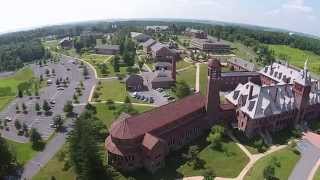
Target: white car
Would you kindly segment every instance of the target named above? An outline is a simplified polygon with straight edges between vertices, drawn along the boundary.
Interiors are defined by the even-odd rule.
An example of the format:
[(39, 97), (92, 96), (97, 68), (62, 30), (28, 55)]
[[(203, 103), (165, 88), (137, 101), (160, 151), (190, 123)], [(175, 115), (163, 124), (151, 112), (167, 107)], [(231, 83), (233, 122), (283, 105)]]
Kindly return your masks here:
[(12, 120), (12, 118), (8, 116), (4, 119), (8, 122), (11, 122)]

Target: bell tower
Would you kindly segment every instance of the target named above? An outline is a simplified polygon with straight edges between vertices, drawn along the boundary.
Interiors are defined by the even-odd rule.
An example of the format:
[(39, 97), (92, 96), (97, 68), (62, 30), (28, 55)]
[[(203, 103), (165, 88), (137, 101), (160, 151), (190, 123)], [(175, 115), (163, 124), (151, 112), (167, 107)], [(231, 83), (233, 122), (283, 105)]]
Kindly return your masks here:
[(207, 97), (206, 108), (209, 121), (210, 124), (212, 124), (216, 121), (219, 120), (220, 104), (220, 96), (221, 76), (221, 66), (220, 62), (216, 59), (210, 59), (208, 62), (208, 76), (207, 93)]
[(305, 109), (308, 105), (309, 101), (309, 95), (311, 91), (311, 77), (309, 71), (308, 73), (307, 62), (309, 60), (306, 60), (303, 71), (301, 71), (301, 77), (295, 80), (293, 90), (294, 91), (295, 105), (298, 111), (298, 113), (296, 119), (296, 124), (300, 122), (304, 119), (304, 115)]

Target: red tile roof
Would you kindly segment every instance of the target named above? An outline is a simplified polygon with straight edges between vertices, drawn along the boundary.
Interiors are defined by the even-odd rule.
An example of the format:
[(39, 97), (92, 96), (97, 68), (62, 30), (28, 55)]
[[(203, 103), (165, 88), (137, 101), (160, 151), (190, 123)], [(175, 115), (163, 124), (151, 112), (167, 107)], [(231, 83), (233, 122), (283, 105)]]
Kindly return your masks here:
[(133, 139), (151, 131), (159, 128), (178, 120), (183, 117), (204, 107), (205, 105), (205, 97), (199, 94), (194, 94), (196, 95), (189, 96), (185, 98), (154, 109), (138, 115), (126, 118), (127, 119), (118, 120), (111, 125), (110, 133), (112, 137), (119, 139)]

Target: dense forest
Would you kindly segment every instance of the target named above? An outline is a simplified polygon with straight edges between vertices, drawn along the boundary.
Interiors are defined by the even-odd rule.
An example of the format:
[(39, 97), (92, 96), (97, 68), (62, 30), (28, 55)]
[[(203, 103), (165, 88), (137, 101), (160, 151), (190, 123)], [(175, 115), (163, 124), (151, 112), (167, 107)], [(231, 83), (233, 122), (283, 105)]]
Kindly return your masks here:
[(23, 67), (24, 63), (26, 63), (30, 62), (34, 60), (38, 60), (44, 58), (48, 58), (50, 55), (44, 48), (41, 43), (40, 40), (29, 40), (27, 41), (17, 42), (6, 44), (4, 44), (0, 45), (0, 71), (13, 71)]
[[(145, 26), (150, 25), (167, 25), (174, 34), (178, 34), (184, 31), (188, 26), (196, 29), (201, 29), (205, 31), (210, 35), (230, 41), (238, 41), (247, 46), (253, 47), (257, 51), (269, 53), (267, 47), (263, 46), (263, 44), (277, 44), (286, 45), (303, 50), (308, 50), (320, 55), (320, 39), (313, 38), (299, 35), (291, 34), (287, 32), (274, 32), (268, 31), (262, 28), (233, 25), (224, 25), (208, 24), (200, 22), (186, 22), (180, 21), (176, 22), (172, 21), (126, 21), (110, 22), (97, 21), (93, 22), (88, 22), (72, 24), (45, 27), (32, 30), (4, 34), (0, 36), (0, 71), (8, 71), (15, 70), (22, 67), (24, 63), (43, 58), (48, 58), (50, 55), (44, 48), (41, 43), (41, 40), (51, 37), (58, 39), (68, 36), (79, 36), (86, 31), (106, 33), (112, 33), (117, 31), (120, 29), (128, 32), (132, 31), (143, 32)], [(75, 42), (75, 46), (80, 50), (82, 47), (86, 47), (86, 43), (82, 42), (81, 39)]]

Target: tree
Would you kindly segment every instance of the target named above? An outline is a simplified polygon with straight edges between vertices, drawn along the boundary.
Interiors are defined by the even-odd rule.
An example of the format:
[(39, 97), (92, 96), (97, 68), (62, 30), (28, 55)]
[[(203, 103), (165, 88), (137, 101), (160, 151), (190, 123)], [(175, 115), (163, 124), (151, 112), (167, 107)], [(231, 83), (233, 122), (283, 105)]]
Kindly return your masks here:
[(18, 162), (17, 162), (15, 154), (10, 150), (9, 146), (5, 140), (0, 136), (0, 177), (5, 177), (10, 175), (14, 175), (18, 166), (19, 166)]
[(127, 96), (126, 95), (124, 102), (126, 104), (130, 104), (131, 102), (130, 98)]
[(23, 97), (23, 91), (20, 89), (18, 89), (18, 97), (21, 98)]
[(273, 180), (277, 179), (275, 176), (275, 167), (271, 165), (266, 166), (263, 170), (263, 177), (267, 180)]
[(19, 130), (23, 127), (22, 126), (19, 120), (15, 120), (15, 126), (17, 130)]
[(190, 146), (188, 150), (187, 154), (183, 154), (182, 156), (184, 156), (182, 157), (188, 160), (188, 164), (191, 166), (196, 169), (197, 168), (201, 168), (203, 166), (203, 162), (199, 159), (198, 155), (200, 151), (199, 152), (199, 147), (196, 145), (192, 146)]
[(119, 62), (120, 58), (117, 54), (113, 59), (113, 63), (112, 61), (113, 65), (114, 72), (120, 72), (120, 67)]
[(48, 100), (44, 100), (43, 103), (42, 108), (46, 113), (50, 113), (49, 112), (51, 108), (48, 102), (46, 101)]
[(86, 65), (85, 67), (84, 65), (83, 70), (83, 76), (86, 77), (89, 75), (89, 71)]
[(65, 113), (67, 113), (67, 116), (71, 116), (73, 113), (73, 106), (71, 101), (68, 101), (64, 106), (63, 110), (64, 110)]
[(41, 110), (40, 104), (37, 102), (35, 104), (35, 111), (38, 112)]
[(142, 70), (142, 69), (144, 65), (144, 61), (140, 61), (142, 60), (138, 61), (138, 65), (140, 70)]
[(70, 160), (77, 174), (79, 179), (110, 179), (110, 176), (108, 172), (108, 167), (104, 166), (99, 152), (100, 146), (99, 148), (101, 142), (98, 142), (97, 139), (100, 140), (99, 136), (100, 136), (99, 132), (101, 132), (101, 128), (106, 128), (102, 126), (96, 124), (100, 121), (89, 111), (84, 111), (86, 112), (82, 113), (75, 123), (74, 128), (70, 134), (69, 141), (69, 149)]
[(224, 130), (225, 132), (224, 127), (223, 127), (219, 125), (216, 125), (212, 127), (210, 132), (207, 138), (207, 140), (211, 145), (212, 148), (220, 149), (221, 147), (221, 143), (223, 139), (224, 132)]
[(175, 93), (178, 98), (182, 98), (187, 96), (191, 94), (191, 91), (189, 85), (184, 81), (180, 81), (176, 83), (175, 92)]
[(53, 119), (53, 123), (56, 128), (56, 130), (61, 130), (61, 129), (63, 125), (63, 119), (61, 115), (56, 115)]
[(23, 104), (22, 102), (22, 108), (23, 112), (27, 112), (27, 107), (24, 102)]
[(44, 147), (45, 143), (44, 143), (40, 134), (35, 128), (32, 128), (30, 134), (30, 140), (32, 143), (32, 148), (36, 150), (42, 150)]

